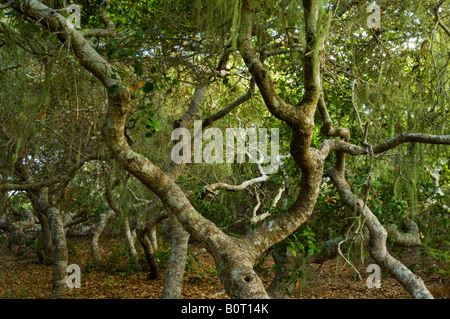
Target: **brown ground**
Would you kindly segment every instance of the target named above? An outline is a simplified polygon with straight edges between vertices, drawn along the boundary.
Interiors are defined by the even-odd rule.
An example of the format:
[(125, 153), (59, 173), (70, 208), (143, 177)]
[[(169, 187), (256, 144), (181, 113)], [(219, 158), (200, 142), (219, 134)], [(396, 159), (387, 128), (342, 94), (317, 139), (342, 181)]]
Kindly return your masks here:
[[(70, 290), (68, 298), (99, 299), (131, 299), (135, 298), (144, 299), (155, 299), (160, 297), (163, 285), (163, 279), (155, 280), (148, 280), (146, 272), (138, 270), (130, 271), (123, 262), (126, 258), (120, 255), (120, 244), (116, 241), (100, 242), (103, 248), (103, 257), (108, 271), (95, 270), (89, 267), (90, 257), (86, 239), (71, 238), (69, 263), (79, 264), (82, 270), (81, 288)], [(398, 283), (383, 272), (381, 280), (381, 289), (367, 289), (365, 280), (369, 274), (365, 271), (371, 260), (367, 260), (363, 267), (357, 267), (363, 279), (359, 280), (354, 271), (341, 258), (326, 262), (322, 265), (312, 265), (303, 269), (304, 276), (299, 281), (295, 292), (292, 298), (375, 299), (399, 299), (410, 298), (409, 294)], [(16, 298), (49, 298), (51, 290), (52, 267), (38, 264), (35, 254), (29, 251), (18, 253), (12, 253), (1, 246), (0, 251), (0, 299)], [(202, 299), (227, 298), (216, 272), (212, 257), (205, 251), (190, 259), (190, 270), (186, 271), (182, 294), (182, 298)], [(415, 273), (420, 275), (435, 298), (450, 299), (450, 276), (427, 271), (425, 261), (421, 261), (416, 268)], [(261, 276), (264, 282), (268, 284), (273, 276), (273, 272), (270, 268), (274, 263), (269, 258), (262, 266), (263, 272)], [(191, 253), (198, 251), (201, 247), (192, 247)], [(113, 271), (114, 266), (117, 270)]]

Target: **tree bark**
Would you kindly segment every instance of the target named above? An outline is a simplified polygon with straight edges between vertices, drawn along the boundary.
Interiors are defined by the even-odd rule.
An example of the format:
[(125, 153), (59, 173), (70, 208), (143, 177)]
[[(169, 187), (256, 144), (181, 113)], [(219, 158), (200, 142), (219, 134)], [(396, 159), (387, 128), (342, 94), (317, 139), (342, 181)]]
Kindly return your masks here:
[(129, 257), (132, 260), (137, 260), (137, 253), (134, 242), (135, 240), (130, 228), (129, 218), (126, 215), (124, 222), (124, 229), (126, 244), (128, 249)]
[(160, 275), (159, 270), (159, 266), (156, 259), (154, 251), (155, 250), (153, 245), (152, 244), (145, 231), (138, 229), (137, 232), (137, 237), (142, 247), (143, 247), (145, 258), (150, 269), (150, 272), (148, 276), (148, 279), (159, 279)]
[(289, 298), (289, 294), (293, 289), (295, 283), (288, 281), (289, 273), (298, 267), (294, 256), (287, 251), (284, 255), (280, 255), (274, 251), (272, 254), (277, 268), (275, 275), (269, 286), (267, 288), (267, 292), (272, 299), (285, 299)]
[(98, 243), (98, 241), (107, 223), (107, 220), (113, 216), (114, 216), (115, 212), (112, 210), (108, 210), (108, 211), (100, 215), (100, 219), (96, 226), (91, 232), (90, 237), (91, 235), (90, 247), (91, 245), (91, 251), (93, 259), (94, 265), (98, 266), (102, 264), (102, 259)]
[(25, 231), (30, 228), (35, 224), (36, 219), (34, 215), (29, 211), (24, 211), (22, 214), (22, 221), (16, 221), (16, 222), (0, 219), (0, 228), (8, 232), (9, 234), (8, 239), (6, 243), (7, 248), (11, 250), (15, 251), (19, 249), (24, 246), (25, 242)]
[[(140, 243), (143, 248), (145, 257), (150, 270), (148, 278), (151, 279), (157, 279), (160, 275), (159, 270), (159, 266), (156, 259), (155, 252), (158, 248), (156, 233), (157, 226), (168, 219), (167, 211), (164, 211), (152, 216), (149, 215), (153, 213), (153, 209), (151, 209), (147, 216), (148, 219), (144, 227), (140, 229), (139, 227), (137, 230), (137, 235)], [(181, 287), (181, 281), (180, 284)]]
[(68, 251), (64, 227), (63, 216), (56, 207), (49, 202), (48, 192), (45, 187), (34, 192), (33, 201), (34, 205), (39, 211), (44, 213), (48, 221), (49, 226), (52, 239), (53, 252), (54, 256), (53, 267), (53, 281), (52, 294), (54, 298), (62, 298), (66, 293), (68, 289), (67, 284)]
[(390, 225), (385, 227), (389, 235), (391, 235), (394, 239), (394, 245), (398, 246), (407, 247), (416, 247), (421, 246), (420, 233), (417, 225), (411, 218), (405, 218), (400, 222), (399, 226), (400, 230)]
[[(41, 227), (42, 250), (42, 262), (47, 265), (51, 264), (53, 261), (54, 255), (53, 250), (52, 235), (50, 230), (50, 226), (47, 218), (43, 213), (38, 211), (37, 214)], [(41, 253), (38, 252), (39, 256)]]
[(157, 250), (158, 248), (157, 234), (157, 230), (156, 225), (155, 227), (151, 227), (149, 231), (146, 234), (148, 237), (152, 246), (153, 250)]
[(56, 207), (49, 207), (46, 214), (49, 221), (52, 238), (54, 255), (53, 274), (53, 283), (52, 294), (54, 298), (62, 298), (66, 293), (68, 289), (67, 284), (67, 279), (68, 253), (66, 240), (63, 223), (63, 217)]
[(164, 289), (161, 298), (166, 299), (180, 299), (181, 297), (182, 282), (186, 264), (187, 252), (189, 237), (189, 233), (184, 230), (182, 226), (174, 216), (170, 218), (172, 236), (171, 249), (169, 260), (167, 263), (164, 279)]

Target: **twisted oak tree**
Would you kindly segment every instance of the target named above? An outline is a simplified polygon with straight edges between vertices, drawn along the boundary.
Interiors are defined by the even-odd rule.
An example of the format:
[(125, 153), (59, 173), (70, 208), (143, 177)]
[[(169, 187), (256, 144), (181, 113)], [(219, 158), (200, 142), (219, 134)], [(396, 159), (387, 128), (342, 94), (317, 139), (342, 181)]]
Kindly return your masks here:
[[(265, 3), (254, 0), (243, 0), (240, 9), (240, 21), (237, 39), (237, 48), (256, 84), (268, 109), (276, 118), (287, 123), (293, 131), (290, 146), (292, 156), (301, 170), (300, 190), (294, 203), (284, 212), (271, 219), (265, 219), (243, 237), (237, 238), (226, 235), (212, 222), (197, 212), (186, 195), (176, 183), (173, 176), (131, 148), (124, 133), (126, 117), (132, 103), (129, 91), (109, 62), (93, 48), (84, 36), (97, 33), (92, 31), (80, 32), (68, 26), (64, 17), (37, 0), (1, 0), (8, 6), (39, 22), (45, 28), (57, 33), (60, 40), (70, 43), (71, 51), (85, 69), (91, 72), (108, 90), (108, 111), (103, 130), (103, 137), (112, 155), (122, 167), (138, 179), (159, 197), (171, 217), (176, 219), (190, 235), (203, 242), (215, 260), (220, 278), (229, 296), (235, 298), (267, 298), (268, 294), (261, 280), (253, 268), (260, 255), (269, 248), (287, 237), (306, 221), (313, 211), (319, 192), (320, 185), (324, 172), (325, 159), (333, 152), (337, 154), (336, 168), (327, 171), (339, 191), (344, 202), (364, 216), (366, 225), (370, 232), (370, 251), (375, 260), (389, 272), (416, 298), (432, 298), (422, 281), (386, 252), (386, 231), (363, 201), (355, 199), (344, 179), (345, 154), (360, 155), (381, 153), (406, 142), (450, 144), (450, 136), (436, 136), (419, 133), (404, 133), (386, 142), (376, 145), (371, 149), (349, 143), (349, 131), (345, 129), (333, 129), (330, 119), (326, 115), (326, 107), (322, 102), (321, 62), (327, 33), (322, 20), (324, 10), (317, 0), (302, 0), (302, 8), (304, 13), (305, 33), (304, 61), (303, 70), (305, 90), (300, 105), (289, 105), (277, 94), (276, 85), (262, 62), (263, 58), (253, 46), (252, 31), (254, 18)], [(343, 139), (328, 139), (318, 148), (312, 147), (315, 114), (318, 107), (326, 125), (322, 130), (329, 136)], [(107, 15), (102, 18), (110, 25)]]

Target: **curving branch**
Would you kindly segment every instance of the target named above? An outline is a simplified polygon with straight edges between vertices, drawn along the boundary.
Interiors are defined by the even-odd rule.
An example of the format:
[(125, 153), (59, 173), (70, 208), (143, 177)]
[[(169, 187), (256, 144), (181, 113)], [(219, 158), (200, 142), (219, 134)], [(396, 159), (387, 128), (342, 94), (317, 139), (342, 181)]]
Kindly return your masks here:
[(381, 153), (393, 148), (403, 143), (411, 142), (431, 144), (443, 144), (450, 145), (450, 135), (432, 135), (424, 133), (413, 133), (405, 132), (383, 143), (374, 146), (373, 149), (374, 154)]
[[(385, 152), (396, 147), (401, 144), (411, 142), (431, 144), (437, 144), (450, 145), (450, 135), (432, 135), (424, 133), (416, 133), (404, 132), (385, 142), (373, 146), (373, 154), (377, 154)], [(327, 152), (332, 151), (340, 151), (350, 155), (364, 155), (369, 153), (368, 148), (352, 144), (342, 140), (326, 140), (322, 146), (322, 150)]]
[(33, 190), (38, 189), (43, 187), (47, 187), (65, 180), (67, 180), (70, 178), (67, 176), (61, 176), (59, 177), (55, 177), (44, 180), (46, 181), (36, 182), (28, 182), (16, 184), (7, 183), (3, 184), (0, 185), (0, 191), (10, 191), (14, 190), (21, 191)]
[(407, 247), (412, 247), (421, 246), (420, 235), (418, 227), (416, 223), (412, 219), (408, 218), (405, 218), (400, 222), (399, 229), (390, 225), (385, 226), (386, 230), (387, 230), (388, 234), (392, 236), (394, 240), (394, 245), (398, 246)]
[(105, 24), (105, 28), (101, 29), (102, 28), (89, 29), (83, 30), (79, 32), (84, 36), (82, 37), (115, 37), (116, 35), (115, 27), (113, 22), (112, 21), (108, 16), (106, 12), (107, 7), (109, 6), (110, 0), (105, 0), (100, 4), (99, 9), (99, 15), (101, 19), (104, 23)]
[(252, 32), (253, 14), (251, 5), (253, 1), (248, 1), (248, 6), (241, 9), (241, 25), (238, 38), (238, 46), (239, 52), (253, 77), (270, 112), (277, 118), (286, 122), (287, 123), (292, 124), (296, 117), (296, 113), (294, 107), (288, 104), (276, 93), (275, 86), (268, 71), (264, 67), (261, 61), (258, 57), (257, 52), (252, 44)]
[[(86, 164), (84, 163), (94, 160), (103, 159), (107, 158), (102, 155), (96, 153), (94, 154), (89, 154), (83, 157), (74, 165), (68, 169), (68, 173), (60, 176), (49, 178), (45, 180), (39, 182), (35, 181), (29, 176), (25, 178), (23, 183), (8, 183), (0, 184), (0, 191), (9, 191), (14, 190), (21, 191), (36, 190), (45, 187), (49, 187), (59, 183), (62, 183), (58, 188), (57, 192), (62, 200), (65, 193), (66, 187), (75, 176), (79, 169), (80, 169)], [(19, 164), (15, 167), (20, 169)]]
[(247, 101), (254, 95), (255, 87), (255, 83), (253, 79), (251, 79), (250, 84), (250, 86), (247, 92), (233, 101), (224, 108), (221, 110), (210, 116), (205, 118), (202, 123), (202, 127), (205, 129), (213, 124), (213, 123), (229, 114), (232, 111)]
[(440, 18), (439, 13), (439, 9), (441, 5), (446, 1), (444, 0), (440, 0), (435, 6), (433, 11), (438, 24), (440, 25), (442, 29), (446, 32), (449, 37), (450, 35), (450, 29), (444, 24)]
[(235, 191), (243, 190), (250, 186), (270, 180), (270, 176), (266, 175), (265, 175), (245, 181), (238, 185), (233, 185), (221, 182), (218, 182), (210, 185), (206, 187), (210, 192), (214, 192), (216, 190), (220, 189), (224, 189), (228, 190)]
[[(256, 193), (257, 199), (257, 205), (254, 207), (252, 217), (250, 221), (255, 224), (256, 224), (269, 217), (272, 216), (269, 212), (265, 212), (259, 215), (256, 215), (257, 212), (261, 204), (260, 200), (259, 195), (260, 194)], [(284, 183), (278, 190), (278, 191), (269, 209), (274, 209), (278, 203), (281, 198), (282, 195), (286, 188)]]
[(292, 129), (291, 148), (290, 153), (301, 169), (302, 174), (298, 196), (294, 204), (290, 206), (288, 210), (270, 220), (265, 220), (261, 222), (250, 232), (243, 237), (251, 243), (254, 243), (258, 256), (274, 244), (280, 241), (293, 232), (308, 219), (313, 210), (319, 191), (325, 157), (322, 153), (310, 147), (312, 142), (314, 126), (314, 116), (321, 91), (320, 84), (320, 58), (323, 51), (324, 35), (317, 35), (318, 17), (318, 1), (303, 0), (303, 5), (306, 24), (306, 45), (304, 62), (305, 90), (302, 101), (299, 106), (293, 106), (284, 102), (277, 94), (269, 73), (264, 67), (252, 44), (252, 26), (258, 4), (263, 2), (251, 1), (246, 1), (241, 11), (241, 18), (238, 42), (239, 51), (256, 83), (268, 109), (274, 116), (288, 124)]
[(346, 127), (334, 127), (325, 102), (323, 92), (320, 96), (318, 104), (318, 109), (320, 113), (321, 117), (323, 121), (323, 125), (321, 129), (321, 133), (325, 135), (331, 137), (339, 137), (344, 140), (348, 142), (350, 139), (350, 130)]

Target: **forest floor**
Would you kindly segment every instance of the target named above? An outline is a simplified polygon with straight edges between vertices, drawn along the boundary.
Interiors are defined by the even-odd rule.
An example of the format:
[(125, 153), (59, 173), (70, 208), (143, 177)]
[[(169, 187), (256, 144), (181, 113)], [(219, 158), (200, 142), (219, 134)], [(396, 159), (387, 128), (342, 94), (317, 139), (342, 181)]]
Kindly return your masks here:
[[(81, 281), (81, 288), (69, 290), (68, 299), (160, 299), (163, 287), (163, 278), (156, 280), (147, 280), (147, 271), (143, 271), (141, 266), (127, 264), (125, 246), (117, 240), (100, 240), (104, 262), (103, 269), (95, 269), (90, 262), (89, 241), (85, 238), (68, 238), (69, 264), (80, 265), (82, 274)], [(340, 257), (338, 259), (327, 261), (321, 265), (313, 264), (303, 268), (301, 277), (291, 298), (310, 299), (405, 299), (410, 297), (406, 290), (394, 279), (382, 271), (381, 280), (381, 288), (367, 288), (366, 280), (370, 273), (366, 272), (367, 266), (372, 262), (368, 257), (363, 265), (353, 265), (360, 271), (361, 281), (353, 269)], [(32, 298), (45, 299), (51, 296), (52, 267), (38, 264), (36, 255), (30, 249), (19, 253), (7, 251), (3, 244), (0, 248), (0, 299), (23, 299)], [(194, 244), (190, 249), (181, 298), (198, 299), (228, 298), (218, 277), (212, 257), (203, 249)], [(450, 299), (450, 275), (429, 271), (438, 265), (429, 256), (419, 258), (419, 251), (411, 252), (402, 255), (401, 260), (423, 279), (428, 288), (435, 298)], [(267, 257), (260, 269), (260, 276), (268, 286), (273, 276), (273, 261)], [(167, 258), (168, 248), (160, 255), (160, 259)], [(165, 269), (161, 269), (162, 277)]]

